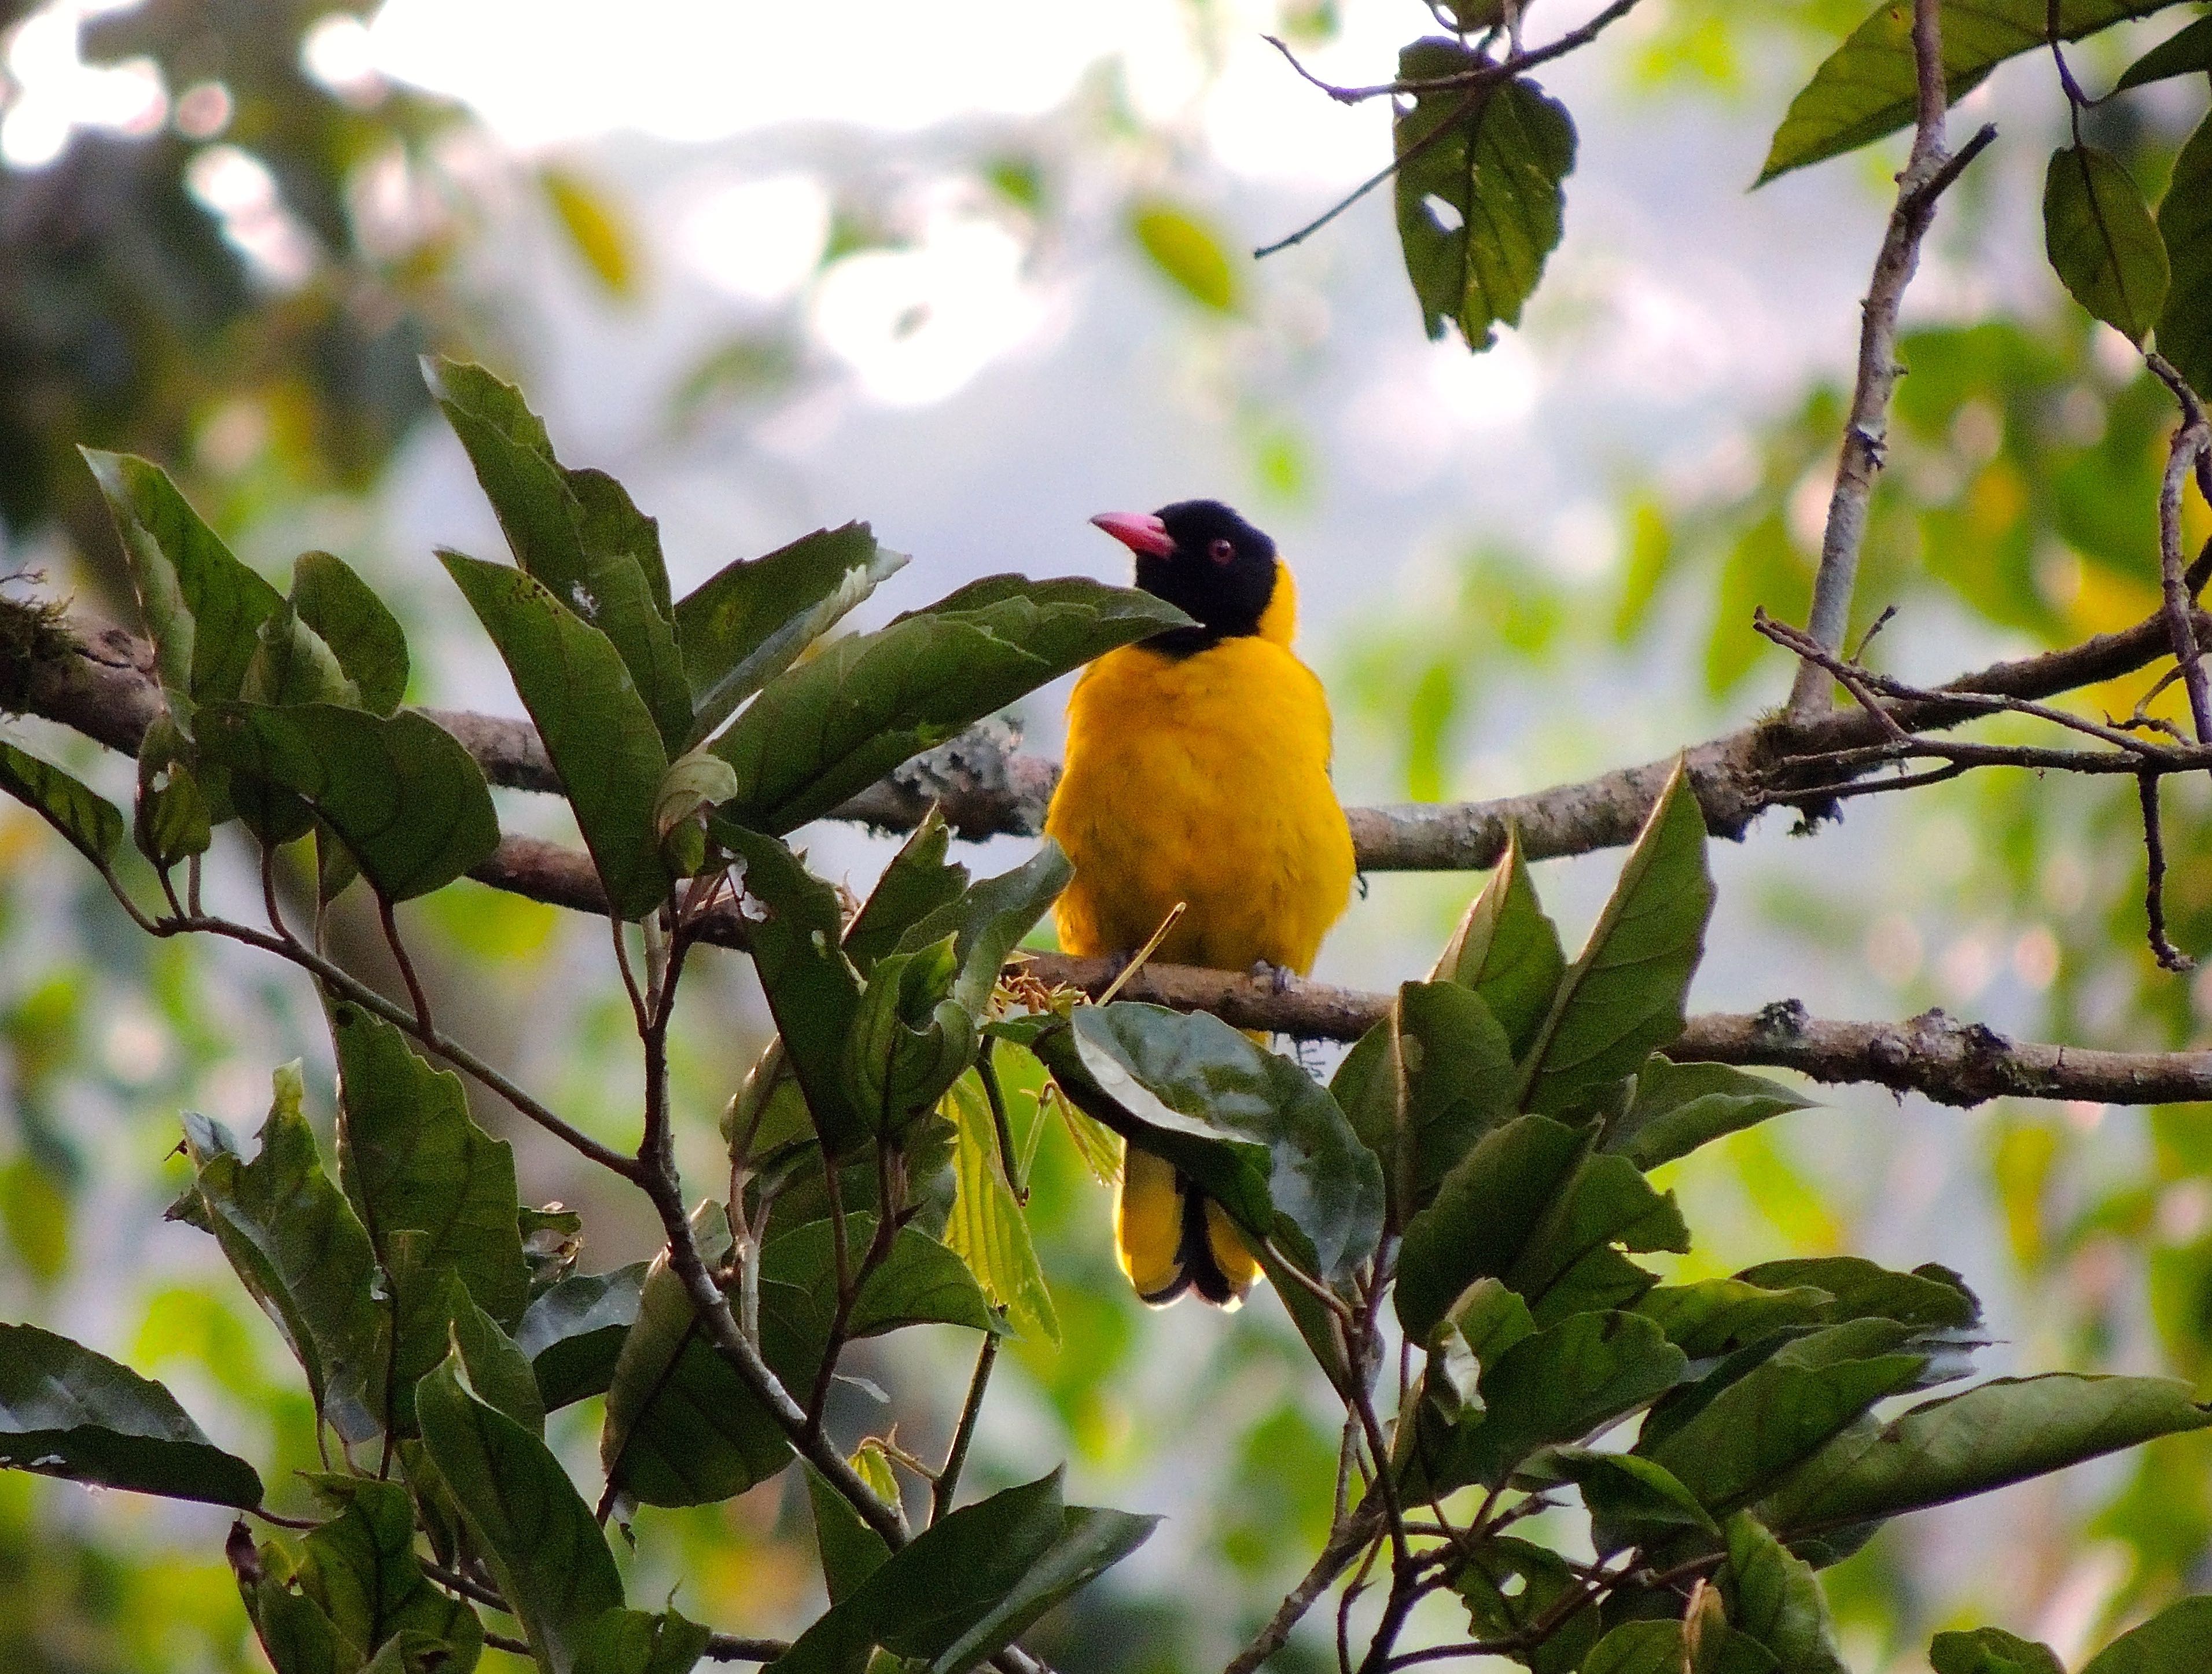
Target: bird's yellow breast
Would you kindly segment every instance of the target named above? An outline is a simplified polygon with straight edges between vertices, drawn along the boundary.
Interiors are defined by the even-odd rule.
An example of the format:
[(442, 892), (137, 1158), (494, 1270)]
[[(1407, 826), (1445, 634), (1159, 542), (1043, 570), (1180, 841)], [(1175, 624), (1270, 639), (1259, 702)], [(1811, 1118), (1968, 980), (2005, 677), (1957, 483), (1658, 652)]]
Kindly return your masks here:
[(1139, 645), (1110, 652), (1083, 673), (1070, 700), (1064, 772), (1045, 824), (1073, 861), (1074, 878), (1054, 911), (1062, 948), (1083, 955), (1128, 954), (1142, 946), (1179, 900), (1188, 909), (1155, 956), (1166, 962), (1242, 971), (1261, 960), (1304, 974), (1310, 970), (1324, 934), (1346, 905), (1355, 864), (1348, 828), (1329, 779), (1331, 721), (1321, 683), (1282, 642), (1253, 635), (1233, 637), (1180, 659)]

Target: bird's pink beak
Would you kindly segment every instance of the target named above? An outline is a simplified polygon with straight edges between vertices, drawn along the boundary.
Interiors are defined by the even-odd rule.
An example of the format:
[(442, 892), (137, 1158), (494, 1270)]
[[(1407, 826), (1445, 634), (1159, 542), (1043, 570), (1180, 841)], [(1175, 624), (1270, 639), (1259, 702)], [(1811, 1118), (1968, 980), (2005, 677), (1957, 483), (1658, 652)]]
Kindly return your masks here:
[(1136, 553), (1166, 557), (1175, 551), (1175, 543), (1161, 518), (1154, 514), (1127, 513), (1105, 513), (1094, 516), (1090, 521)]

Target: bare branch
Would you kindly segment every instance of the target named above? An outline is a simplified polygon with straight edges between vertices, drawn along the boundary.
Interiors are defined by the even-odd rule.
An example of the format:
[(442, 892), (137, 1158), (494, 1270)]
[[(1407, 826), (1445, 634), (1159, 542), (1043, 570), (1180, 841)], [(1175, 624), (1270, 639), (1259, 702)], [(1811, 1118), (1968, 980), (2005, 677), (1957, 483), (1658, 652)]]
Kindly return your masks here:
[(1226, 1665), (1223, 1674), (1251, 1674), (1285, 1645), (1296, 1624), (1380, 1531), (1382, 1520), (1380, 1501), (1370, 1500), (1339, 1521), (1307, 1574), (1292, 1588), (1266, 1626)]

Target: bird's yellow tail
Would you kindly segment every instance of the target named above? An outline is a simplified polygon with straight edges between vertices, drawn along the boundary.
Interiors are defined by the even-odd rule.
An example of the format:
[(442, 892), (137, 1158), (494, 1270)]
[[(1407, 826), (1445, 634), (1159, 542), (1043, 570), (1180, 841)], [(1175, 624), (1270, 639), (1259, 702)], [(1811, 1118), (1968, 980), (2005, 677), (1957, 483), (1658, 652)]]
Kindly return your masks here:
[(1260, 1275), (1260, 1267), (1229, 1214), (1166, 1160), (1135, 1147), (1128, 1147), (1116, 1203), (1116, 1245), (1121, 1267), (1144, 1302), (1163, 1307), (1192, 1288), (1205, 1300), (1231, 1309), (1241, 1303)]

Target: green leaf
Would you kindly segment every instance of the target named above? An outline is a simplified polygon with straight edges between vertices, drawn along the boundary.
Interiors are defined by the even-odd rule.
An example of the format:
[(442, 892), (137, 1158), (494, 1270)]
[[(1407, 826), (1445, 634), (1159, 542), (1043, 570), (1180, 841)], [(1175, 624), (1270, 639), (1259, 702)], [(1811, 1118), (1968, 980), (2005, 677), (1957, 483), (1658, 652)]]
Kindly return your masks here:
[(2081, 1674), (2191, 1674), (2203, 1667), (2207, 1645), (2212, 1645), (2212, 1597), (2199, 1596), (2182, 1599), (2112, 1642), (2084, 1667)]
[(1762, 1520), (1795, 1547), (1800, 1537), (1944, 1503), (2054, 1470), (2163, 1435), (2212, 1426), (2212, 1409), (2193, 1402), (2188, 1385), (2168, 1379), (2057, 1373), (2024, 1379), (2002, 1379), (1916, 1406), (1887, 1423), (1855, 1426), (1796, 1469), (1770, 1492), (1758, 1508)]
[(2212, 17), (2200, 18), (2138, 58), (2118, 79), (2113, 90), (2117, 93), (2181, 75), (2212, 71)]
[[(1912, 6), (1893, 0), (1880, 6), (1820, 65), (1811, 81), (1797, 94), (1774, 136), (1756, 186), (1795, 169), (1856, 149), (1912, 123), (1917, 100), (1917, 72), (1911, 41)], [(2049, 38), (2048, 0), (1943, 0), (1940, 20), (1948, 103), (1954, 106), (2006, 58), (2044, 46)], [(2075, 41), (2116, 23), (2161, 10), (2173, 0), (2058, 0), (2057, 35), (2063, 41)]]
[(520, 1243), (513, 1147), (487, 1133), (471, 1118), (459, 1078), (416, 1056), (397, 1028), (349, 1001), (334, 1001), (327, 1010), (339, 1075), (338, 1179), (382, 1258), (394, 1233), (421, 1233), (424, 1264), (455, 1273), (477, 1305), (504, 1327), (516, 1324), (527, 1301), (528, 1273)]
[(892, 1556), (813, 1625), (775, 1665), (779, 1674), (816, 1674), (848, 1666), (873, 1646), (925, 1665), (931, 1674), (964, 1674), (1012, 1643), (1033, 1622), (1146, 1539), (1158, 1520), (1103, 1509), (1062, 1505), (1060, 1471), (1002, 1492), (941, 1518)]
[(439, 556), (493, 639), (544, 741), (617, 915), (638, 918), (665, 898), (672, 882), (653, 828), (653, 805), (669, 764), (663, 742), (612, 642), (532, 577), (503, 566), (442, 551)]
[(917, 754), (953, 737), (972, 723), (1112, 648), (1189, 622), (1178, 609), (1149, 594), (1073, 578), (1040, 581), (1002, 575), (972, 583), (923, 612), (902, 617), (880, 631), (844, 638), (772, 681), (712, 747), (737, 770), (741, 792), (725, 812), (738, 825), (778, 836), (820, 816)]
[[(989, 1332), (996, 1324), (973, 1275), (953, 1251), (913, 1225), (900, 1227), (884, 1259), (859, 1287), (846, 1329), (855, 1340), (924, 1324), (946, 1324)], [(836, 1308), (836, 1286), (832, 1222), (823, 1220), (805, 1223), (769, 1241), (763, 1251), (763, 1311), (769, 1307), (768, 1286), (776, 1287), (775, 1311), (809, 1349), (808, 1371), (818, 1363)], [(875, 1232), (874, 1216), (854, 1213), (846, 1216), (850, 1267), (857, 1273)]]
[(1551, 1444), (1579, 1441), (1659, 1397), (1680, 1379), (1687, 1361), (1650, 1321), (1618, 1312), (1579, 1313), (1515, 1342), (1485, 1368), (1478, 1385), (1485, 1410), (1480, 1420), (1458, 1428), (1445, 1455), (1428, 1464), (1431, 1485), (1449, 1488), (1473, 1482), (1496, 1488), (1530, 1454)]
[(946, 860), (951, 834), (939, 807), (933, 805), (879, 876), (866, 903), (844, 931), (843, 950), (864, 977), (877, 959), (897, 949), (909, 929), (935, 911), (959, 900), (968, 887), (968, 868)]
[(2137, 186), (2123, 163), (2106, 152), (2082, 144), (2054, 151), (2047, 168), (2043, 207), (2047, 257), (2069, 291), (2093, 316), (2112, 326), (2140, 347), (2156, 320), (2168, 286), (2168, 259), (2161, 235)]
[(814, 533), (757, 559), (736, 559), (676, 604), (674, 612), (696, 715), (689, 741), (708, 737), (738, 708), (908, 561), (908, 556), (878, 545), (869, 525), (857, 522)]
[(890, 1549), (882, 1536), (810, 1464), (805, 1468), (805, 1475), (826, 1590), (833, 1605), (842, 1604), (890, 1556)]
[(2158, 349), (2199, 394), (2212, 390), (2212, 116), (2208, 116), (2196, 129), (2178, 155), (2156, 221), (2170, 262), (2171, 281), (2155, 334)]
[(624, 1336), (637, 1318), (647, 1264), (641, 1262), (605, 1274), (574, 1275), (556, 1282), (530, 1302), (514, 1331), (516, 1344), (531, 1358), (544, 1408), (551, 1411), (608, 1389)]
[(70, 1340), (28, 1324), (0, 1324), (0, 1465), (96, 1485), (240, 1507), (259, 1505), (263, 1483), (251, 1465), (213, 1445), (163, 1386)]
[(692, 713), (655, 521), (639, 513), (618, 483), (601, 472), (566, 470), (555, 458), (544, 426), (515, 390), (479, 366), (442, 360), (425, 364), (425, 379), (466, 451), (519, 564), (568, 609), (605, 635), (618, 653), (667, 750), (681, 750), (691, 728)]
[(535, 1434), (543, 1434), (546, 1410), (530, 1359), (491, 1317), (476, 1305), (453, 1275), (444, 1275), (451, 1319), (451, 1342), (466, 1373), (470, 1385), (481, 1399)]
[(1931, 1642), (1929, 1659), (1935, 1674), (2066, 1674), (2056, 1653), (2042, 1644), (2022, 1640), (2002, 1629), (1986, 1627), (1966, 1632), (1939, 1633)]
[(283, 1335), (306, 1373), (319, 1410), (349, 1442), (367, 1440), (379, 1429), (388, 1342), (386, 1311), (375, 1300), (376, 1259), (369, 1239), (343, 1195), (325, 1174), (301, 1109), (302, 1087), (297, 1062), (275, 1071), (272, 1104), (252, 1161), (243, 1160), (227, 1131), (202, 1116), (186, 1113), (185, 1147), (197, 1171), (192, 1188), (173, 1214), (212, 1232), (242, 1282)]
[(1757, 1124), (1781, 1114), (1813, 1107), (1813, 1102), (1778, 1083), (1721, 1064), (1677, 1063), (1654, 1054), (1637, 1074), (1636, 1090), (1626, 1111), (1606, 1124), (1600, 1149), (1624, 1154), (1645, 1172), (1685, 1155), (1711, 1141)]
[(331, 1474), (310, 1478), (317, 1492), (337, 1509), (337, 1515), (308, 1532), (300, 1579), (304, 1594), (319, 1608), (343, 1639), (368, 1656), (411, 1634), (447, 1648), (448, 1659), (439, 1666), (465, 1674), (477, 1660), (482, 1647), (482, 1625), (471, 1606), (441, 1592), (427, 1580), (414, 1553), (415, 1510), (404, 1486), (367, 1477)]
[(439, 889), (491, 857), (500, 840), (496, 818), (481, 769), (458, 740), (425, 716), (410, 710), (386, 719), (360, 709), (319, 703), (279, 709), (243, 702), (205, 705), (199, 718), (199, 746), (208, 758), (234, 770), (266, 779), (301, 797), (343, 841), (374, 889), (389, 901), (403, 901)]
[(1088, 1114), (1178, 1166), (1256, 1239), (1285, 1239), (1310, 1246), (1315, 1275), (1341, 1283), (1373, 1251), (1381, 1234), (1383, 1195), (1379, 1167), (1329, 1096), (1295, 1063), (1267, 1052), (1214, 1017), (1118, 1001), (1077, 1010), (1069, 1024), (1046, 1032), (1034, 1046), (1066, 1095)]
[[(1005, 961), (1051, 906), (1072, 878), (1073, 867), (1055, 840), (1042, 838), (1036, 853), (1018, 868), (969, 886), (958, 896), (913, 922), (898, 939), (901, 951), (916, 951), (949, 936), (954, 937), (959, 971), (951, 990), (951, 999), (970, 1014), (980, 1018), (986, 1011)], [(865, 911), (854, 928), (866, 932)]]
[[(1516, 326), (1563, 230), (1564, 180), (1573, 169), (1577, 139), (1566, 109), (1525, 77), (1477, 91), (1453, 88), (1419, 94), (1394, 119), (1397, 222), (1407, 272), (1431, 338), (1441, 338), (1447, 320), (1456, 324), (1470, 349), (1479, 351), (1494, 342), (1496, 324)], [(1411, 44), (1399, 54), (1401, 79), (1437, 79), (1486, 65), (1491, 61), (1456, 43), (1429, 37)]]
[(1506, 1032), (1516, 1062), (1526, 1055), (1551, 1007), (1566, 965), (1558, 931), (1540, 905), (1515, 827), (1510, 828), (1506, 851), (1440, 957), (1431, 980), (1453, 982), (1474, 989)]
[(832, 1156), (843, 1155), (874, 1131), (872, 1120), (852, 1103), (842, 1074), (843, 1050), (859, 1015), (862, 984), (842, 948), (842, 908), (834, 887), (809, 872), (781, 841), (719, 821), (713, 827), (716, 839), (744, 861), (744, 892), (766, 909), (767, 917), (751, 929), (751, 955), (793, 1075), (797, 1080), (817, 1132)]
[(1381, 1032), (1381, 1052), (1346, 1111), (1362, 1140), (1383, 1164), (1396, 1220), (1400, 1224), (1429, 1203), (1450, 1172), (1486, 1135), (1513, 1115), (1517, 1078), (1508, 1037), (1476, 993), (1453, 983), (1402, 983)]
[(423, 1446), (453, 1495), (545, 1674), (572, 1674), (586, 1631), (601, 1613), (623, 1604), (621, 1580), (599, 1527), (556, 1458), (536, 1434), (473, 1395), (464, 1384), (457, 1355), (425, 1377), (416, 1393)]
[(1057, 1315), (1023, 1214), (1006, 1180), (993, 1118), (980, 1081), (971, 1073), (955, 1082), (945, 1100), (945, 1112), (955, 1126), (955, 1195), (945, 1232), (945, 1244), (966, 1263), (991, 1303), (1006, 1310), (1012, 1325), (1021, 1333), (1057, 1344), (1060, 1339)]
[(886, 1135), (900, 1132), (916, 1113), (933, 1107), (957, 1078), (974, 1062), (978, 1042), (975, 1019), (951, 997), (959, 966), (952, 934), (917, 952), (893, 953), (878, 961), (865, 987), (841, 1055), (840, 1072), (850, 1103), (870, 1116), (872, 1126)]
[(1615, 1627), (1599, 1641), (1582, 1665), (1581, 1674), (1784, 1674), (1775, 1658), (1763, 1647), (1716, 1617), (1702, 1622), (1695, 1655), (1686, 1653), (1684, 1623), (1670, 1620), (1632, 1620)]
[(122, 813), (111, 803), (64, 770), (0, 739), (0, 788), (34, 811), (105, 874), (125, 832)]
[(380, 715), (392, 715), (404, 697), (410, 665), (403, 629), (382, 600), (353, 569), (328, 551), (313, 551), (302, 554), (295, 563), (290, 602), (299, 618), (328, 646), (346, 677), (357, 687), (362, 706)]
[[(1486, 1640), (1507, 1638), (1525, 1631), (1583, 1583), (1558, 1553), (1514, 1536), (1497, 1536), (1480, 1542), (1473, 1549), (1455, 1585), (1468, 1608), (1474, 1636)], [(1582, 1666), (1602, 1628), (1598, 1610), (1587, 1606), (1571, 1613), (1527, 1655), (1532, 1674), (1571, 1674)], [(1679, 1665), (1667, 1674), (1680, 1674)]]
[(277, 1674), (353, 1674), (361, 1666), (359, 1648), (346, 1644), (320, 1607), (298, 1590), (287, 1572), (289, 1565), (273, 1542), (258, 1549), (264, 1574), (250, 1589), (241, 1579), (241, 1588), (252, 1623), (270, 1663)]
[(1719, 1537), (1720, 1528), (1687, 1489), (1664, 1468), (1638, 1455), (1561, 1447), (1546, 1457), (1546, 1472), (1577, 1484), (1589, 1513), (1595, 1550), (1603, 1558), (1633, 1546), (1671, 1540), (1689, 1532)]
[(1394, 1302), (1407, 1336), (1423, 1342), (1469, 1285), (1484, 1277), (1501, 1278), (1510, 1270), (1582, 1162), (1587, 1135), (1544, 1117), (1522, 1117), (1492, 1132), (1445, 1177), (1435, 1201), (1407, 1226), (1399, 1261)]
[(1587, 1310), (1628, 1306), (1643, 1295), (1656, 1281), (1620, 1251), (1688, 1251), (1690, 1238), (1671, 1192), (1657, 1193), (1627, 1159), (1598, 1154), (1586, 1159), (1566, 1192), (1553, 1202), (1542, 1224), (1504, 1275), (1506, 1284), (1526, 1298), (1540, 1326)]
[(1730, 1354), (1785, 1328), (1831, 1319), (1835, 1298), (1827, 1291), (1810, 1286), (1771, 1288), (1737, 1278), (1723, 1278), (1677, 1286), (1661, 1285), (1646, 1293), (1634, 1306), (1634, 1311), (1653, 1319), (1693, 1360), (1704, 1360)]
[(332, 650), (288, 602), (261, 624), (257, 632), (257, 647), (241, 685), (240, 696), (249, 702), (283, 705), (325, 702), (357, 708), (361, 698), (357, 686), (346, 675)]
[(1568, 1110), (1578, 1098), (1638, 1071), (1651, 1052), (1668, 1045), (1683, 1029), (1683, 1000), (1701, 953), (1714, 893), (1705, 861), (1705, 825), (1682, 761), (1677, 761), (1581, 954), (1565, 973), (1526, 1059), (1521, 1108), (1547, 1113)]
[(672, 1609), (659, 1614), (623, 1609), (606, 1611), (586, 1628), (578, 1644), (573, 1674), (688, 1674), (704, 1653), (713, 1636), (710, 1628), (690, 1621)]
[(1216, 313), (1236, 313), (1240, 306), (1239, 285), (1230, 256), (1220, 236), (1206, 222), (1186, 207), (1157, 197), (1139, 199), (1129, 206), (1127, 220), (1129, 233), (1158, 270), (1190, 300)]
[(655, 836), (672, 868), (683, 876), (697, 873), (705, 860), (705, 817), (714, 806), (736, 793), (735, 776), (726, 763), (703, 750), (693, 750), (672, 761), (655, 794), (653, 819)]
[(1666, 1466), (1708, 1508), (1720, 1513), (1746, 1504), (1839, 1434), (1876, 1402), (1911, 1387), (1924, 1366), (1924, 1356), (1893, 1351), (1910, 1334), (1893, 1322), (1862, 1320), (1829, 1329), (1790, 1342), (1724, 1387), (1685, 1422), (1638, 1441), (1637, 1451)]
[(1823, 1591), (1809, 1564), (1790, 1555), (1749, 1512), (1739, 1512), (1729, 1519), (1726, 1532), (1728, 1562), (1718, 1577), (1731, 1626), (1764, 1646), (1789, 1674), (1851, 1674), (1835, 1645), (1834, 1631)]
[(1736, 1277), (1753, 1285), (1778, 1289), (1794, 1287), (1814, 1287), (1829, 1293), (1834, 1299), (1824, 1317), (1832, 1321), (1869, 1318), (1890, 1319), (1929, 1331), (1972, 1331), (1981, 1325), (1980, 1303), (1956, 1273), (1929, 1263), (1908, 1273), (1898, 1273), (1856, 1256), (1787, 1259), (1764, 1263), (1743, 1270)]
[(191, 855), (204, 853), (210, 844), (213, 809), (193, 760), (194, 752), (166, 710), (154, 717), (141, 741), (137, 759), (137, 799), (133, 818), (133, 837), (140, 849), (158, 868), (167, 869)]
[(107, 501), (156, 653), (156, 670), (167, 692), (190, 700), (179, 719), (189, 729), (191, 703), (236, 697), (256, 649), (260, 624), (283, 609), (283, 599), (264, 579), (239, 561), (194, 511), (161, 468), (136, 456), (80, 449)]

